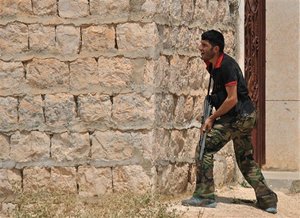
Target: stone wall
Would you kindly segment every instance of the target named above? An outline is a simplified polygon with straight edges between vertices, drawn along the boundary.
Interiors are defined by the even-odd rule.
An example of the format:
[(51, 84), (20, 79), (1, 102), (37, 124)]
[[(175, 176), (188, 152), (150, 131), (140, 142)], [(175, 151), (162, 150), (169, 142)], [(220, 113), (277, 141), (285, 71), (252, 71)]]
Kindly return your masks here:
[[(238, 10), (238, 0), (43, 0), (0, 0), (0, 151), (0, 193), (8, 194), (16, 189), (35, 190), (42, 188), (63, 190), (88, 196), (128, 190), (137, 192), (154, 191), (166, 193), (175, 193), (182, 192), (193, 186), (195, 176), (193, 162), (194, 152), (199, 136), (199, 120), (202, 109), (202, 103), (207, 87), (208, 77), (196, 46), (197, 41), (204, 30), (215, 28), (223, 31), (227, 44), (226, 51), (232, 55), (236, 53), (236, 31), (235, 26)], [(219, 186), (231, 180), (236, 166), (232, 159), (232, 147), (226, 146), (216, 158), (216, 182)]]

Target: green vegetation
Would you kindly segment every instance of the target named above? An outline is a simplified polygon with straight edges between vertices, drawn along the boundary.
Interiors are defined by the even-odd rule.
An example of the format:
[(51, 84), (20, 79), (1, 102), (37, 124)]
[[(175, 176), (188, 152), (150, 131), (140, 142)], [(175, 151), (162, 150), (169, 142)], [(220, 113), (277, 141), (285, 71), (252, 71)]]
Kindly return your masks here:
[(122, 193), (124, 194), (117, 193), (96, 197), (82, 197), (75, 194), (71, 194), (42, 191), (41, 192), (17, 194), (11, 203), (17, 206), (15, 208), (10, 214), (11, 217), (29, 218), (34, 217), (87, 217), (112, 218), (116, 217), (129, 218), (133, 217), (137, 218), (141, 217), (146, 218), (172, 218), (179, 217), (179, 213), (175, 210), (171, 211), (169, 205), (167, 198), (162, 196), (150, 194), (149, 193), (141, 195), (130, 193)]

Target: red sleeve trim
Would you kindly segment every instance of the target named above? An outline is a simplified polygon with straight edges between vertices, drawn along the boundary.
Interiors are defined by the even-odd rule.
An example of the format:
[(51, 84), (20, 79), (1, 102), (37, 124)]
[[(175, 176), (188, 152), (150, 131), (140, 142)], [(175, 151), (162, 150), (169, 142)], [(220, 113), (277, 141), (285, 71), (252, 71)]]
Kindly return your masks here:
[(237, 81), (234, 81), (230, 82), (224, 85), (227, 86), (233, 86), (237, 85)]

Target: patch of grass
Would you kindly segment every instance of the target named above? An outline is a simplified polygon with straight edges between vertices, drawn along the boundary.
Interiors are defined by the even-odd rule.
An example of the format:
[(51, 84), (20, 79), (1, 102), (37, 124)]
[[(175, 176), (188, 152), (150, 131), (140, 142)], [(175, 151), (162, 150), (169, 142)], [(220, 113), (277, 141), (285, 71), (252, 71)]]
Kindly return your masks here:
[(114, 193), (97, 197), (82, 197), (75, 194), (72, 194), (44, 191), (32, 193), (22, 193), (17, 195), (12, 203), (17, 205), (11, 216), (16, 217), (24, 218), (39, 217), (86, 217), (113, 218), (117, 217), (128, 218), (137, 218), (141, 217), (146, 218), (172, 218), (179, 217), (180, 214), (175, 210), (169, 211), (169, 204), (165, 197), (148, 193), (144, 194), (122, 193)]

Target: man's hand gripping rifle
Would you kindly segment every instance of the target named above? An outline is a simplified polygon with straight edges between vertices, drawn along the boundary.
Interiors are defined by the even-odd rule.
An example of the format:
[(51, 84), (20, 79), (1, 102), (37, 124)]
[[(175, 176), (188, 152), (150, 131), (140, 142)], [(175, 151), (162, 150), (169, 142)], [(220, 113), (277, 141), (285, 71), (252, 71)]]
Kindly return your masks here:
[[(211, 115), (212, 111), (212, 106), (210, 102), (210, 98), (209, 95), (211, 83), (211, 77), (209, 81), (208, 93), (204, 100), (203, 109), (203, 114), (201, 118), (201, 124), (203, 125), (208, 117)], [(207, 131), (205, 130), (201, 132), (199, 144), (200, 148), (200, 153), (199, 158), (200, 162), (203, 158), (203, 157), (205, 146), (206, 139), (207, 135)]]

